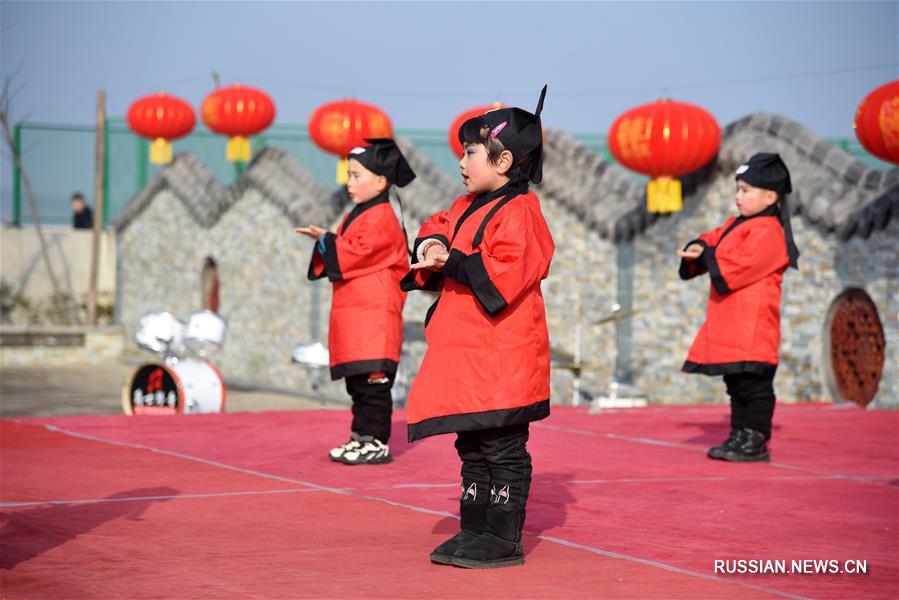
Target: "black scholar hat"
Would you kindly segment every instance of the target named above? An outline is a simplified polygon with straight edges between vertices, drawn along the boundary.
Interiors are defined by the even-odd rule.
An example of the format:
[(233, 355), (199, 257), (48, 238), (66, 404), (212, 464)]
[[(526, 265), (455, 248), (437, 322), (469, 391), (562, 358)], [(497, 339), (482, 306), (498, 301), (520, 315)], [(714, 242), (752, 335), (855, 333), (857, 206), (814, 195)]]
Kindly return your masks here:
[(759, 153), (752, 156), (748, 161), (737, 168), (735, 175), (737, 180), (742, 180), (754, 187), (774, 191), (781, 195), (786, 195), (792, 192), (792, 189), (789, 170), (779, 155), (775, 153)]
[(542, 179), (542, 148), (543, 136), (541, 114), (547, 89), (545, 84), (542, 89), (536, 109), (533, 114), (517, 107), (501, 108), (489, 111), (482, 115), (469, 119), (459, 128), (459, 140), (464, 143), (466, 138), (479, 137), (479, 132), (486, 129), (488, 134), (482, 139), (495, 138), (500, 141), (505, 149), (510, 151), (516, 164), (530, 156), (530, 161), (524, 165), (525, 175), (534, 183), (539, 183)]
[(399, 187), (403, 187), (415, 179), (416, 175), (408, 163), (394, 140), (386, 138), (364, 139), (370, 145), (357, 147), (350, 151), (346, 159), (355, 159), (367, 169), (375, 174), (384, 176), (390, 184), (394, 184)]

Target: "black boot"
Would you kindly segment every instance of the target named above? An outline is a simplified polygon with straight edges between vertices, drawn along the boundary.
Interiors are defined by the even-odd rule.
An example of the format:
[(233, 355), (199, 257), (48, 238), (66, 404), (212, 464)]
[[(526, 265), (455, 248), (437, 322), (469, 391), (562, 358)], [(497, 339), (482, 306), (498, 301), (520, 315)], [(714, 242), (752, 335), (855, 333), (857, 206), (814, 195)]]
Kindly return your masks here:
[(462, 545), (453, 555), (452, 564), (460, 567), (476, 569), (510, 567), (524, 564), (524, 555), (521, 543), (521, 536), (526, 512), (523, 508), (505, 512), (494, 504), (487, 509), (485, 531), (474, 539)]
[(735, 447), (723, 453), (721, 459), (733, 462), (754, 462), (759, 461), (770, 462), (770, 456), (767, 447), (767, 443), (766, 436), (761, 432), (749, 429), (742, 429), (739, 434)]
[(474, 483), (469, 483), (467, 487), (463, 482), (463, 495), (460, 503), (461, 531), (435, 548), (430, 555), (430, 561), (439, 564), (452, 564), (454, 553), (464, 544), (473, 540), (485, 531), (485, 519), (487, 508), (487, 486)]
[(710, 448), (707, 453), (707, 456), (712, 459), (723, 460), (725, 453), (736, 448), (741, 437), (742, 430), (736, 428), (731, 430), (728, 438), (718, 446)]

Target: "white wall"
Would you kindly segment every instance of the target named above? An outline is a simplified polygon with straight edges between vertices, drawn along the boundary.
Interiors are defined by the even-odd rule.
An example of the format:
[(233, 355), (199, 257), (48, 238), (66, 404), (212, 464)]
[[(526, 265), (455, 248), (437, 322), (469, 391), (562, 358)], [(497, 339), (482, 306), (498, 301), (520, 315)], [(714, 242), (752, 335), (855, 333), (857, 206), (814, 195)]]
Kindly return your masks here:
[[(53, 290), (41, 250), (39, 237), (31, 225), (20, 227), (5, 226), (0, 229), (0, 277), (18, 293), (32, 302), (44, 301), (52, 296)], [(89, 285), (92, 244), (92, 230), (75, 230), (68, 226), (44, 226), (42, 230), (48, 247), (52, 267), (61, 291), (67, 293), (79, 303), (85, 300)], [(98, 285), (98, 297), (102, 303), (113, 303), (115, 296), (115, 280), (116, 256), (115, 233), (111, 230), (101, 231)]]

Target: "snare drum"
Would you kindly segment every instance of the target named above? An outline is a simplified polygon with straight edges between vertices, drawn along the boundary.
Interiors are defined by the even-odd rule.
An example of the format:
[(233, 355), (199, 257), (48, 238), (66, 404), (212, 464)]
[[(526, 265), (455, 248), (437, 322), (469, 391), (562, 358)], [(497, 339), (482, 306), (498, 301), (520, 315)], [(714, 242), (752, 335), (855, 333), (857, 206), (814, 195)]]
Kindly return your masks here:
[(185, 339), (186, 346), (203, 355), (220, 350), (223, 342), (226, 326), (225, 322), (215, 311), (206, 310), (192, 314), (189, 318)]
[(185, 413), (216, 413), (224, 411), (226, 392), (226, 387), (218, 370), (212, 363), (203, 360), (185, 359), (158, 364), (154, 363), (145, 364), (138, 368), (123, 389), (122, 402), (125, 413), (132, 415), (171, 415)]

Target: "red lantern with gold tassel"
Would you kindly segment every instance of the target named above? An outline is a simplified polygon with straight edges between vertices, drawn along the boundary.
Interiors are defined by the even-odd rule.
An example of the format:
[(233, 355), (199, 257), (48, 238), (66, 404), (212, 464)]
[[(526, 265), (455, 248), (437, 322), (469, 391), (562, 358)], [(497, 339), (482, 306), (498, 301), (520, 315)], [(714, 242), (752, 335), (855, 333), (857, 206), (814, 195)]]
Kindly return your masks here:
[(314, 111), (309, 120), (308, 127), (309, 134), (313, 141), (321, 150), (335, 155), (339, 158), (336, 174), (337, 182), (342, 185), (347, 183), (347, 162), (346, 157), (353, 148), (364, 145), (365, 138), (391, 138), (393, 134), (391, 121), (385, 112), (375, 106), (352, 99), (344, 99), (324, 104)]
[(871, 92), (862, 100), (857, 109), (853, 125), (857, 137), (864, 148), (873, 155), (885, 161), (899, 164), (899, 80), (895, 80), (877, 88)]
[(463, 149), (458, 137), (458, 132), (460, 128), (468, 119), (482, 115), (492, 110), (504, 107), (503, 103), (495, 102), (490, 105), (477, 107), (468, 110), (457, 116), (450, 126), (448, 133), (448, 142), (451, 149), (458, 158), (462, 158)]
[(234, 162), (240, 161), (245, 162), (249, 160), (251, 155), (251, 146), (248, 138), (261, 132), (270, 126), (274, 119), (276, 112), (274, 102), (265, 92), (252, 87), (236, 84), (231, 86), (217, 89), (205, 98), (201, 107), (201, 115), (206, 125), (214, 132), (229, 136), (226, 154), (228, 160)]
[(171, 141), (187, 135), (193, 130), (196, 120), (194, 111), (186, 101), (163, 92), (142, 97), (135, 101), (128, 110), (126, 119), (129, 126), (135, 133), (152, 141), (149, 161), (154, 164), (166, 164), (172, 161), (172, 148)]
[(647, 208), (649, 212), (660, 213), (674, 212), (682, 209), (681, 184), (678, 177), (697, 170), (714, 158), (720, 145), (721, 131), (714, 117), (702, 108), (691, 104), (664, 99), (654, 103), (639, 106), (625, 112), (616, 119), (609, 131), (608, 138), (609, 149), (618, 162), (630, 169), (650, 176), (651, 180), (647, 187)]

